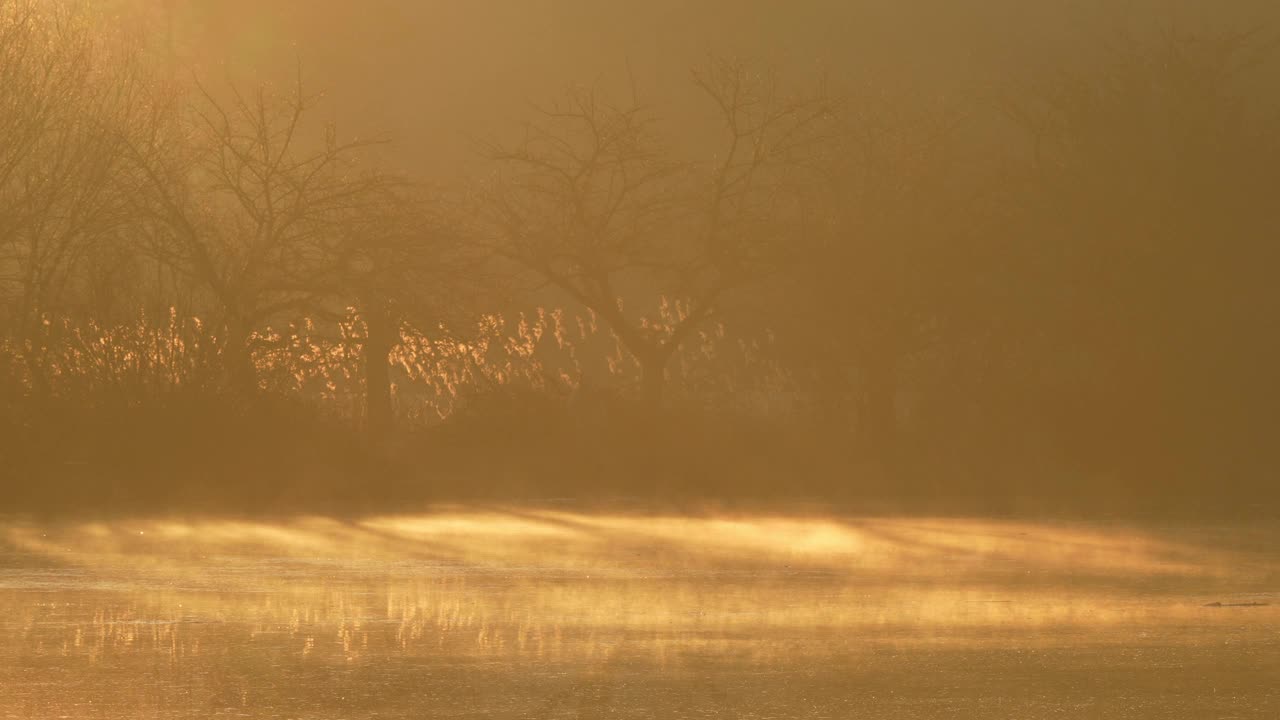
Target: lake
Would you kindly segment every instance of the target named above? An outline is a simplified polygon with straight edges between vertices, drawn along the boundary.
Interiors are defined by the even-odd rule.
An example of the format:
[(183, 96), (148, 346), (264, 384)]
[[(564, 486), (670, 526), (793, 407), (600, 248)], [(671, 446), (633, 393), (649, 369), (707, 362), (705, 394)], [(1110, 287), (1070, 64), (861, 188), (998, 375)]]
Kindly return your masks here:
[(49, 522), (14, 519), (0, 523), (0, 718), (1135, 718), (1280, 718), (1280, 529), (1266, 524), (1199, 526), (945, 518), (783, 514), (688, 515), (574, 511), (561, 508), (441, 507), (425, 513), (340, 519), (313, 516), (281, 519), (158, 518)]

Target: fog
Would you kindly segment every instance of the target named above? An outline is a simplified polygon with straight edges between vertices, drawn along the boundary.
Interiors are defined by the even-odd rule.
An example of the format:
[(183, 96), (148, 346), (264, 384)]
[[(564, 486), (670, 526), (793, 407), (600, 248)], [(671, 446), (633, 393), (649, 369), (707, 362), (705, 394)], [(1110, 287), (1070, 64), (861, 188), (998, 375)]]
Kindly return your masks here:
[(1274, 528), (1233, 528), (1230, 548), (1215, 533), (1181, 527), (1156, 530), (1113, 525), (911, 518), (585, 513), (559, 508), (436, 508), (430, 514), (375, 516), (352, 522), (305, 516), (286, 522), (167, 518), (8, 527), (1, 541), (35, 563), (55, 561), (56, 570), (10, 570), (0, 588), (7, 633), (0, 645), (0, 708), (24, 716), (187, 717), (193, 714), (413, 716), (423, 711), (481, 716), (624, 716), (656, 711), (683, 717), (813, 717), (846, 713), (908, 719), (941, 707), (973, 717), (1053, 717), (1085, 703), (1102, 712), (1160, 711), (1177, 718), (1219, 714), (1262, 718), (1274, 700), (1275, 647), (1264, 640), (1274, 624)]
[(1280, 310), (1270, 268), (1279, 257), (1270, 191), (1277, 181), (1276, 11), (1267, 3), (798, 3), (518, 3), (9, 1), (5, 6), (0, 284), (6, 448), (27, 482), (13, 483), (16, 507), (177, 507), (213, 501), (229, 510), (359, 505), (373, 511), (430, 499), (571, 497), (766, 503), (774, 499), (1010, 510), (1025, 507), (1258, 510), (1273, 492), (1277, 341), (1266, 329)]
[(224, 500), (228, 508), (369, 505), (466, 496), (756, 500), (776, 496), (1009, 508), (1122, 502), (1131, 511), (1178, 506), (1236, 511), (1270, 496), (1277, 343), (1267, 328), (1280, 304), (1272, 282), (1277, 104), (1274, 11), (1268, 3), (797, 3), (593, 3), (13, 2), (6, 4), (5, 105), (3, 308), (6, 405), (15, 466), (46, 481), (15, 484), (19, 506), (177, 505)]
[(684, 119), (699, 115), (700, 101), (687, 82), (690, 68), (713, 56), (744, 56), (796, 74), (826, 72), (834, 81), (856, 87), (864, 83), (931, 94), (984, 95), (1062, 60), (1093, 53), (1118, 34), (1231, 27), (1245, 31), (1280, 17), (1273, 4), (1262, 0), (1163, 0), (1024, 3), (1013, 0), (924, 0), (906, 3), (889, 0), (810, 0), (782, 5), (766, 0), (683, 2), (679, 0), (606, 4), (581, 0), (466, 3), (381, 0), (365, 3), (229, 0), (172, 0), (178, 56), (214, 76), (229, 71), (258, 77), (290, 79), (300, 60), (312, 81), (335, 99), (333, 111), (353, 133), (385, 133), (396, 138), (399, 155), (416, 172), (444, 178), (466, 170), (474, 160), (467, 140), (487, 137), (525, 119), (529, 102), (542, 102), (571, 83), (598, 83), (624, 91), (633, 79), (646, 101)]
[(1280, 5), (1270, 1), (695, 0), (0, 0), (0, 718), (559, 718), (1276, 717), (1280, 362)]

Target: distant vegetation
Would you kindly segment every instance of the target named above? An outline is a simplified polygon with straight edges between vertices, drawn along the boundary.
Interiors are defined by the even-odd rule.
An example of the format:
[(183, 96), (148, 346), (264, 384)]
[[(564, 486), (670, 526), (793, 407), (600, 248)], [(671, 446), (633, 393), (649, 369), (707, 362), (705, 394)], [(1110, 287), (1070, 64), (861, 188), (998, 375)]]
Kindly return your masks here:
[(479, 180), (432, 187), (384, 168), (387, 143), (350, 139), (327, 122), (301, 73), (294, 87), (227, 87), (178, 71), (82, 3), (0, 0), (0, 446), (3, 507), (334, 507), (474, 497), (823, 498), (974, 499), (998, 503), (1060, 498), (1246, 504), (1275, 498), (1280, 396), (1280, 202), (1280, 113), (1274, 33), (1218, 30), (1082, 39), (1078, 60), (1024, 83), (943, 100), (842, 85), (835, 75), (794, 87), (761, 65), (717, 58), (689, 76), (720, 136), (709, 146), (672, 135), (659, 107), (577, 86), (533, 112), (522, 135), (498, 138), (478, 153)]

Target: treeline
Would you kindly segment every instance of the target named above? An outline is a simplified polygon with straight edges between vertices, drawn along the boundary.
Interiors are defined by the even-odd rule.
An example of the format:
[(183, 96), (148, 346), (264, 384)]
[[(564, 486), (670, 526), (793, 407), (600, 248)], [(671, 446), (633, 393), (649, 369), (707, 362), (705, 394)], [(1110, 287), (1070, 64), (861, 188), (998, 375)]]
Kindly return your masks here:
[(716, 59), (690, 73), (716, 137), (686, 138), (634, 93), (575, 87), (533, 113), (520, 133), (497, 139), (478, 154), (479, 181), (433, 187), (387, 169), (394, 143), (347, 138), (301, 79), (289, 87), (204, 85), (76, 3), (0, 0), (0, 452), (7, 456), (5, 488), (17, 503), (331, 500), (474, 494), (809, 495), (1227, 497), (1248, 502), (1273, 497), (1280, 291), (1275, 283), (1280, 146), (1272, 35), (1211, 30), (1082, 40), (1078, 57), (1042, 76), (960, 98), (933, 98), (824, 78), (795, 83), (750, 62)]

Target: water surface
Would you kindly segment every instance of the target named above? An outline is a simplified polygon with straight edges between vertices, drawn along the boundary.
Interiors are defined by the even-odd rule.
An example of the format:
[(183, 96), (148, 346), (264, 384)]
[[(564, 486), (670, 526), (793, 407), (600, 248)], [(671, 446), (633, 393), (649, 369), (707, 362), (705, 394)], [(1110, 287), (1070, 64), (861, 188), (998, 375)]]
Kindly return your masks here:
[(341, 520), (315, 517), (275, 521), (150, 519), (52, 524), (11, 521), (0, 526), (0, 718), (850, 718), (1277, 718), (1280, 712), (1280, 533), (1273, 527), (1147, 527), (966, 519), (773, 516), (696, 517), (568, 512), (561, 509), (451, 509), (422, 514)]

